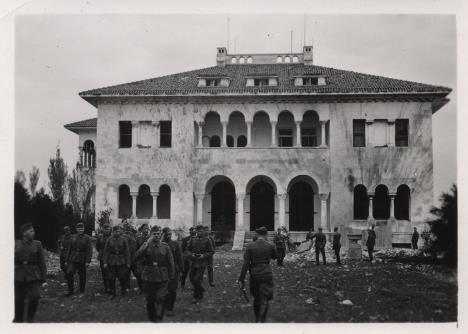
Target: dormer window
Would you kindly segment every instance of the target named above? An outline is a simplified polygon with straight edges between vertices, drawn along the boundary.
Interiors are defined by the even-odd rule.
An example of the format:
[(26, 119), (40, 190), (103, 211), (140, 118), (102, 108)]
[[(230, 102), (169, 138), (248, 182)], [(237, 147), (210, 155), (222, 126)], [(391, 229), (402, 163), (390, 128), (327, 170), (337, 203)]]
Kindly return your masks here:
[(277, 86), (278, 84), (277, 78), (275, 77), (261, 77), (257, 78), (247, 78), (246, 85), (248, 87), (253, 87), (272, 86)]
[(199, 78), (198, 83), (198, 87), (229, 87), (230, 82), (228, 78)]
[(296, 77), (294, 80), (294, 85), (297, 86), (319, 86), (324, 85), (326, 84), (325, 79), (324, 77), (319, 77), (313, 76), (315, 77), (310, 76), (312, 77)]

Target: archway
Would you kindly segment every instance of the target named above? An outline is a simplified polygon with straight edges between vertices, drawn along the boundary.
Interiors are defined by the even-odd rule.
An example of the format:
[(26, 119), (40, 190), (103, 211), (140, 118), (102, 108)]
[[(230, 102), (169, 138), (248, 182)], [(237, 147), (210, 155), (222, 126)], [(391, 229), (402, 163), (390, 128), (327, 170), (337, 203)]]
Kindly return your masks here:
[(375, 190), (375, 194), (373, 206), (373, 217), (376, 219), (388, 219), (390, 216), (390, 199), (387, 186), (381, 184), (377, 186)]
[(228, 230), (230, 231), (235, 230), (236, 199), (235, 189), (231, 182), (222, 181), (213, 186), (211, 194), (211, 226), (212, 230), (219, 231)]
[(253, 185), (250, 191), (250, 229), (254, 230), (264, 225), (269, 231), (274, 231), (274, 215), (275, 191), (272, 185), (265, 181), (261, 180)]
[(314, 228), (314, 192), (311, 185), (303, 181), (299, 181), (292, 185), (289, 191), (289, 229), (292, 231), (306, 231)]
[(152, 206), (152, 202), (153, 200), (151, 195), (150, 188), (148, 185), (143, 184), (139, 188), (136, 205), (136, 214), (137, 218), (151, 218), (151, 217), (153, 213)]
[(126, 185), (124, 184), (119, 186), (119, 204), (118, 217), (121, 218), (130, 218), (132, 215), (132, 198), (130, 194), (130, 188)]
[(397, 193), (395, 199), (395, 210), (394, 215), (396, 219), (401, 220), (410, 220), (410, 188), (406, 185), (402, 184), (404, 185), (400, 185), (397, 189)]

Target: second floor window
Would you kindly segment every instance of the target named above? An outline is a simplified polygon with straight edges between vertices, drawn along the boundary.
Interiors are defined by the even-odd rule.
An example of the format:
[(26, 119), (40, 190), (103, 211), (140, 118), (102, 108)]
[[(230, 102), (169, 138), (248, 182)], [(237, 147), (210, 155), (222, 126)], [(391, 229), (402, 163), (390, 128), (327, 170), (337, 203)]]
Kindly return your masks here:
[(406, 147), (408, 146), (409, 128), (409, 123), (408, 119), (397, 119), (395, 123), (395, 146)]
[(278, 130), (279, 138), (279, 146), (282, 147), (292, 147), (293, 145), (293, 130), (291, 129), (280, 129)]
[(317, 135), (316, 128), (303, 128), (301, 131), (301, 139), (302, 143), (301, 143), (303, 147), (314, 147), (318, 146), (317, 143)]
[(160, 147), (171, 147), (172, 137), (171, 129), (172, 131), (171, 121), (161, 121), (160, 124)]
[(122, 148), (130, 148), (132, 145), (132, 123), (129, 121), (120, 121), (119, 124), (119, 147)]
[(361, 119), (357, 119), (359, 120), (353, 120), (353, 147), (365, 147), (365, 120)]

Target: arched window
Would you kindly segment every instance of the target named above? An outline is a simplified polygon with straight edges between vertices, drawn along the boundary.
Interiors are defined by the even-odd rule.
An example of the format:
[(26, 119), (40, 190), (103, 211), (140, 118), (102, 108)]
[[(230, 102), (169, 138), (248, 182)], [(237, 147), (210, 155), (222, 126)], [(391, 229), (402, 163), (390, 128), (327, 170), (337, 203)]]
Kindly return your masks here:
[(359, 220), (363, 220), (368, 218), (369, 210), (369, 201), (366, 187), (363, 185), (357, 185), (354, 189), (354, 196), (353, 194), (354, 202), (354, 219)]
[(247, 63), (249, 63), (249, 64), (253, 62), (253, 61), (252, 57), (248, 57), (247, 59)]
[(279, 114), (277, 123), (278, 143), (278, 147), (292, 147), (294, 144), (294, 137), (293, 135), (296, 128), (293, 115), (287, 111), (283, 111)]
[(244, 64), (245, 62), (245, 58), (240, 58), (239, 61), (239, 63)]
[(128, 218), (132, 216), (132, 198), (130, 194), (130, 188), (126, 185), (121, 185), (119, 188), (119, 206), (118, 217), (123, 219), (124, 218)]
[(157, 200), (157, 217), (161, 219), (170, 219), (171, 207), (171, 190), (169, 186), (167, 185), (162, 185), (159, 189), (159, 194)]
[(293, 58), (293, 63), (298, 63), (298, 58), (299, 57), (295, 56)]
[(376, 219), (388, 219), (390, 216), (390, 198), (388, 192), (388, 188), (384, 185), (380, 185), (376, 187), (374, 200), (373, 203), (373, 217)]
[(83, 148), (82, 165), (84, 167), (95, 167), (95, 150), (93, 141), (89, 140), (85, 140)]
[(318, 116), (316, 112), (311, 109), (304, 114), (303, 119), (300, 126), (301, 130), (301, 143), (303, 147), (318, 147), (318, 140), (320, 133), (319, 134), (320, 129), (320, 125)]
[(216, 135), (210, 138), (209, 146), (212, 147), (219, 147), (221, 146), (220, 137)]
[(234, 147), (234, 140), (233, 136), (229, 135), (228, 135), (226, 139), (227, 145), (229, 147)]
[(290, 57), (288, 56), (286, 57), (285, 58), (285, 63), (290, 63)]
[(247, 143), (247, 137), (243, 135), (240, 135), (237, 139), (237, 147), (246, 147)]
[(150, 188), (148, 185), (141, 185), (139, 188), (137, 199), (136, 208), (136, 214), (137, 218), (151, 218), (153, 214), (152, 210), (153, 206), (152, 203), (153, 199), (151, 195)]
[(232, 58), (231, 61), (232, 65), (233, 64), (237, 63), (237, 59), (236, 58)]
[(278, 63), (282, 63), (282, 57), (280, 56), (278, 56), (276, 62)]
[(395, 200), (395, 210), (394, 215), (396, 219), (401, 220), (410, 220), (410, 190), (408, 186), (406, 185), (400, 185), (397, 189), (397, 194)]

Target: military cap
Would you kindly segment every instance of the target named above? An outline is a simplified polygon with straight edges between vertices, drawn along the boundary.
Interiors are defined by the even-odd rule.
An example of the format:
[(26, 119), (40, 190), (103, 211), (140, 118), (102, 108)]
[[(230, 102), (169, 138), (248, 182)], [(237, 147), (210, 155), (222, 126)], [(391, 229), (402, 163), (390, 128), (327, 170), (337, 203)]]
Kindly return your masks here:
[(113, 226), (112, 230), (115, 231), (119, 230), (122, 228), (118, 225), (114, 225), (116, 226)]
[(23, 233), (31, 229), (32, 227), (33, 229), (33, 227), (32, 223), (28, 222), (30, 223), (26, 223), (22, 225), (21, 225), (20, 229), (21, 233)]
[(195, 229), (198, 231), (202, 231), (204, 229), (203, 225), (197, 225)]
[(76, 224), (76, 228), (84, 228), (84, 224), (81, 222), (80, 222)]
[(193, 226), (189, 228), (189, 231), (194, 231), (195, 230), (195, 226), (194, 228)]
[(162, 230), (162, 233), (166, 233), (172, 230), (168, 227), (164, 227)]
[(144, 229), (144, 228), (148, 228), (149, 227), (148, 224), (144, 223), (145, 224), (140, 225), (138, 229), (138, 231), (140, 231)]
[(152, 232), (150, 233), (156, 232), (160, 232), (161, 230), (160, 226), (156, 225), (155, 225), (153, 226), (152, 226), (150, 231)]
[(256, 233), (260, 235), (267, 235), (268, 230), (266, 229), (267, 228), (263, 226), (261, 227), (257, 229), (256, 228)]

